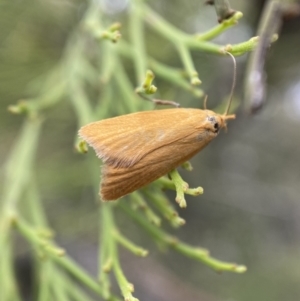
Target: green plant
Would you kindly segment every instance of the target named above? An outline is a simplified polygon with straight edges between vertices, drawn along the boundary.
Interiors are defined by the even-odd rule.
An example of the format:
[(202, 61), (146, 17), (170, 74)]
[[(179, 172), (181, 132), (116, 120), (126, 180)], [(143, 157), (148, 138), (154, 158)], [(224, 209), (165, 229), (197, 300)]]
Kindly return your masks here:
[[(243, 14), (238, 11), (207, 32), (194, 35), (183, 32), (167, 22), (142, 1), (133, 0), (128, 13), (129, 40), (121, 38), (121, 26), (118, 22), (112, 24), (109, 16), (104, 13), (95, 2), (91, 1), (80, 23), (70, 36), (63, 57), (45, 78), (36, 92), (36, 96), (9, 107), (11, 113), (24, 113), (26, 117), (18, 138), (8, 160), (1, 199), (0, 228), (0, 281), (1, 301), (21, 300), (13, 270), (13, 252), (14, 244), (12, 232), (17, 230), (32, 246), (37, 283), (37, 300), (91, 300), (83, 288), (87, 288), (106, 300), (121, 300), (118, 296), (110, 290), (110, 275), (114, 274), (125, 301), (136, 300), (133, 296), (133, 286), (127, 279), (122, 269), (119, 256), (119, 246), (123, 246), (137, 256), (147, 256), (147, 251), (131, 242), (119, 229), (114, 217), (115, 208), (120, 208), (146, 232), (153, 241), (166, 248), (171, 248), (185, 256), (203, 263), (217, 271), (229, 271), (241, 273), (246, 270), (245, 266), (220, 261), (211, 257), (207, 250), (186, 244), (162, 229), (161, 224), (162, 219), (167, 220), (173, 228), (182, 226), (185, 222), (179, 215), (173, 204), (162, 191), (160, 187), (176, 189), (179, 202), (185, 207), (184, 194), (199, 195), (203, 188), (188, 189), (178, 173), (174, 170), (175, 184), (167, 178), (163, 178), (152, 184), (151, 190), (137, 191), (118, 203), (111, 204), (101, 203), (99, 207), (100, 230), (99, 271), (98, 280), (91, 277), (68, 256), (66, 251), (57, 246), (48, 224), (35, 176), (36, 151), (43, 128), (42, 112), (57, 106), (63, 101), (69, 99), (76, 113), (78, 128), (88, 122), (109, 117), (112, 113), (123, 114), (152, 108), (151, 103), (141, 101), (135, 91), (148, 94), (155, 92), (156, 88), (152, 84), (153, 76), (146, 70), (151, 69), (157, 77), (173, 85), (189, 91), (196, 97), (201, 97), (204, 93), (198, 86), (201, 82), (193, 62), (190, 50), (201, 51), (225, 57), (227, 51), (236, 56), (252, 50), (257, 44), (257, 37), (236, 45), (218, 45), (209, 41), (236, 24)], [(178, 54), (182, 63), (182, 69), (178, 69), (160, 62), (147, 53), (147, 37), (145, 33), (145, 25), (149, 26), (166, 41), (172, 43)], [(133, 84), (125, 67), (124, 58), (129, 59), (134, 66), (135, 80)], [(86, 146), (74, 132), (76, 149), (83, 153), (87, 151)], [(93, 158), (89, 156), (87, 173), (93, 175), (98, 167)], [(20, 200), (31, 208), (30, 215), (25, 217), (20, 207)], [(98, 178), (94, 178), (95, 199), (98, 200)], [(123, 99), (116, 104), (116, 99), (120, 99), (121, 94)], [(81, 283), (81, 288), (73, 283)], [(92, 42), (93, 48), (89, 47)]]

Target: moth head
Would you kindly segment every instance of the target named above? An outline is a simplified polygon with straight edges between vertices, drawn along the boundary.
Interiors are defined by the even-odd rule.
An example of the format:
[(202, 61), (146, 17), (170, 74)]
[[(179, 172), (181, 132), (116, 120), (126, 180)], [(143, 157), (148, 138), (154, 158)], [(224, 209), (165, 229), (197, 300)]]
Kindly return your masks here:
[(216, 136), (223, 127), (227, 132), (227, 120), (231, 119), (235, 119), (235, 115), (221, 115), (214, 112), (213, 111), (205, 110), (207, 114), (206, 115), (206, 125), (205, 127), (208, 132)]

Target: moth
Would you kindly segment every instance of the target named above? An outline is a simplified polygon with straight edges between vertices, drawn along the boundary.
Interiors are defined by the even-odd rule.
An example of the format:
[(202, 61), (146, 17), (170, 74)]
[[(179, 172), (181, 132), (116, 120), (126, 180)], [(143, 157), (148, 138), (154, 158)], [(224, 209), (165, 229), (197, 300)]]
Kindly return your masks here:
[(216, 137), (222, 128), (226, 128), (226, 121), (235, 117), (234, 115), (227, 115), (227, 112), (222, 115), (206, 109), (175, 108), (140, 112), (120, 116), (91, 123), (79, 129), (79, 136), (93, 147), (98, 157), (103, 161), (102, 176), (100, 187), (100, 196), (103, 201), (116, 200), (142, 187), (167, 174), (191, 158), (200, 151)]
[(99, 193), (102, 200), (107, 201), (116, 200), (136, 190), (145, 186), (168, 173), (190, 159), (207, 145), (219, 134), (220, 130), (227, 127), (227, 120), (234, 119), (236, 115), (228, 115), (234, 89), (236, 76), (236, 63), (232, 54), (228, 53), (234, 61), (234, 78), (231, 89), (230, 99), (223, 115), (206, 109), (206, 99), (204, 109), (180, 108), (146, 111), (129, 114), (94, 122), (84, 126), (79, 131), (79, 136), (93, 147), (98, 157), (103, 161), (102, 174)]

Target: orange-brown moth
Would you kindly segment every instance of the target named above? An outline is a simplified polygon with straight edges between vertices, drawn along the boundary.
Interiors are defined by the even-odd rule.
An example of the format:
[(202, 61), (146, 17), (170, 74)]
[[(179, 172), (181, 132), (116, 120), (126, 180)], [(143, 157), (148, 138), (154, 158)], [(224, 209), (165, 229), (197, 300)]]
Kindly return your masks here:
[[(142, 187), (167, 174), (191, 158), (200, 151), (212, 140), (216, 137), (221, 129), (226, 127), (226, 120), (235, 118), (235, 115), (228, 115), (230, 105), (235, 82), (235, 70), (234, 79), (231, 91), (231, 96), (224, 114), (219, 114), (206, 109), (177, 108), (139, 112), (94, 122), (82, 127), (79, 131), (79, 136), (93, 147), (98, 157), (103, 160), (102, 179), (100, 186), (100, 196), (103, 201), (116, 200)], [(228, 53), (234, 60), (234, 70), (236, 69), (234, 57)]]
[(97, 155), (103, 162), (100, 195), (103, 201), (115, 200), (144, 186), (165, 175), (191, 158), (200, 151), (213, 139), (217, 136), (220, 130), (226, 126), (226, 120), (233, 119), (235, 115), (227, 115), (227, 112), (221, 115), (209, 110), (182, 108), (169, 109), (139, 112), (94, 122), (82, 127), (79, 131), (79, 136), (94, 148)]

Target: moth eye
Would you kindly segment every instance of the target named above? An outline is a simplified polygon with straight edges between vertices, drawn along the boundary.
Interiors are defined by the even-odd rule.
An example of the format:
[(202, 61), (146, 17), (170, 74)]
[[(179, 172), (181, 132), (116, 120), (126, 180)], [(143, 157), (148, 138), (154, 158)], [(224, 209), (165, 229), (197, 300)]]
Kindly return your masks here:
[(217, 123), (218, 122), (214, 123), (215, 134), (216, 133), (219, 131), (219, 124)]

